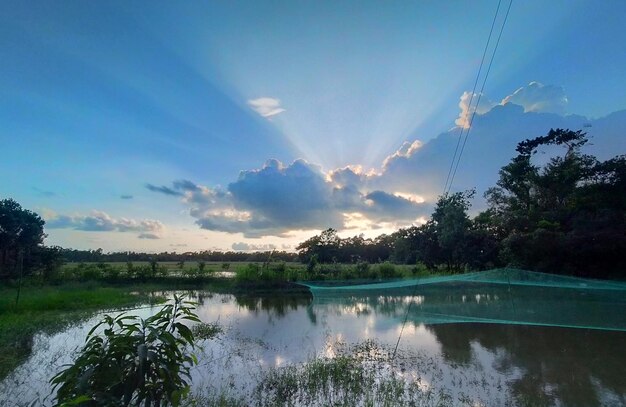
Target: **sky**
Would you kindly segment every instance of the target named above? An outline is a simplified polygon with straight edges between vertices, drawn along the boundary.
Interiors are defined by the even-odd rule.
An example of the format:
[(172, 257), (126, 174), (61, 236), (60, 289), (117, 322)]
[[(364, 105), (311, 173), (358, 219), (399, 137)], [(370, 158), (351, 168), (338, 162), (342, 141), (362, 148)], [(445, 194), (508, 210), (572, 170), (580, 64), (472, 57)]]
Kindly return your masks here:
[(425, 221), (442, 191), (459, 132), (468, 125), (468, 113), (477, 112), (452, 191), (475, 187), (479, 195), (497, 180), (497, 170), (513, 156), (517, 141), (545, 134), (551, 127), (585, 128), (595, 140), (590, 151), (602, 158), (626, 153), (623, 129), (626, 123), (626, 33), (623, 28), (625, 1), (515, 1), (511, 9), (477, 110), (468, 105), (494, 15), (500, 3), (489, 58), (509, 1), (374, 2), (288, 1), (205, 2), (54, 2), (5, 0), (0, 5), (0, 199), (12, 198), (46, 219), (46, 243), (84, 249), (164, 251), (287, 249), (331, 226), (344, 236), (360, 234), (374, 236)]

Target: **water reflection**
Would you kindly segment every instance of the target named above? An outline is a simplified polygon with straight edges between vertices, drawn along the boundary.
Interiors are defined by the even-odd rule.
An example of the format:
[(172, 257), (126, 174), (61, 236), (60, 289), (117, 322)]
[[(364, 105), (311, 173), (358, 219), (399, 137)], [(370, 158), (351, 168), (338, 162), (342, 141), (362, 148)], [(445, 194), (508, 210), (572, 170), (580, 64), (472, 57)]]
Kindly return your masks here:
[[(405, 317), (407, 322), (400, 344), (399, 359), (392, 364), (408, 377), (419, 378), (425, 386), (441, 386), (457, 399), (463, 394), (486, 405), (553, 405), (576, 406), (626, 405), (626, 332), (552, 326), (530, 326), (521, 322), (544, 323), (563, 321), (587, 326), (605, 324), (617, 329), (626, 325), (625, 298), (615, 295), (602, 298), (600, 291), (546, 290), (524, 287), (511, 291), (505, 286), (474, 285), (450, 286), (422, 288), (419, 292), (351, 293), (342, 296), (280, 295), (259, 297), (217, 294), (201, 291), (187, 292), (199, 304), (198, 313), (204, 322), (218, 321), (226, 329), (219, 337), (201, 344), (200, 363), (194, 370), (194, 390), (226, 391), (234, 395), (249, 395), (267, 367), (303, 362), (318, 355), (333, 356), (350, 344), (372, 341), (387, 350), (395, 345)], [(73, 351), (82, 344), (87, 331), (99, 315), (81, 325), (52, 336), (38, 335), (30, 358), (0, 384), (0, 405), (15, 405), (15, 399), (24, 404), (50, 393), (47, 381), (63, 363), (71, 361)], [(137, 311), (144, 317), (157, 311), (156, 307)]]
[[(317, 313), (372, 315), (377, 319), (391, 319), (400, 324), (404, 317), (415, 327), (423, 326), (434, 335), (440, 348), (440, 356), (451, 366), (482, 366), (476, 351), (476, 344), (495, 356), (493, 366), (498, 372), (507, 377), (511, 392), (520, 404), (536, 406), (551, 405), (581, 406), (626, 405), (626, 306), (626, 298), (622, 291), (577, 290), (557, 288), (513, 287), (477, 284), (460, 286), (450, 284), (420, 288), (416, 294), (405, 289), (383, 295), (361, 291), (346, 295), (329, 294), (316, 296), (313, 308)], [(576, 326), (585, 328), (571, 329)]]

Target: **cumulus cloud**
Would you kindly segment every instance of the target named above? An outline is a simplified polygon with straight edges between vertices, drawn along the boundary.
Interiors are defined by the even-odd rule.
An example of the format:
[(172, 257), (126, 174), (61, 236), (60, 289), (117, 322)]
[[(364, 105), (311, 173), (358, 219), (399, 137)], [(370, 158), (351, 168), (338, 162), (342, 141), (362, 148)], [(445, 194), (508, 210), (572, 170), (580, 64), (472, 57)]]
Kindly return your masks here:
[[(390, 228), (420, 223), (431, 213), (437, 197), (441, 194), (458, 138), (458, 127), (425, 142), (417, 140), (407, 141), (385, 159), (379, 170), (365, 172), (358, 164), (325, 172), (319, 166), (300, 159), (288, 165), (271, 159), (261, 168), (241, 172), (238, 179), (224, 187), (210, 187), (183, 180), (173, 182), (171, 186), (153, 187), (155, 191), (179, 197), (189, 209), (189, 213), (201, 228), (232, 233), (243, 233), (245, 237), (286, 236), (297, 230), (318, 230), (330, 227), (338, 229)], [(565, 100), (559, 87), (546, 86), (533, 82), (527, 87), (517, 91), (495, 105), (483, 96), (472, 126), (473, 128), (454, 179), (452, 191), (476, 188), (478, 197), (497, 181), (499, 169), (515, 155), (515, 147), (519, 141), (546, 134), (552, 128), (582, 129), (584, 124), (591, 124), (593, 132), (598, 131), (602, 138), (596, 137), (588, 148), (601, 159), (605, 159), (619, 151), (626, 151), (626, 142), (621, 131), (626, 125), (626, 112), (616, 113), (606, 118), (590, 120), (580, 116), (567, 116), (546, 112)], [(469, 114), (469, 94), (465, 93), (461, 98), (461, 109)], [(474, 206), (480, 208), (480, 198), (476, 199)]]
[(473, 93), (465, 91), (460, 98), (459, 106), (461, 110), (459, 116), (455, 121), (455, 125), (465, 128), (469, 128), (474, 112), (477, 114), (484, 114), (491, 110), (496, 105), (481, 93)]
[(84, 231), (97, 232), (111, 231), (122, 232), (139, 232), (139, 238), (150, 239), (159, 239), (165, 228), (163, 224), (157, 220), (137, 220), (126, 218), (115, 218), (102, 211), (92, 211), (90, 215), (53, 215), (48, 219), (46, 219), (46, 227), (50, 229), (71, 229)]
[(229, 184), (227, 188), (211, 188), (190, 183), (187, 188), (174, 184), (172, 190), (181, 194), (183, 202), (189, 206), (189, 213), (203, 229), (233, 233), (243, 233), (245, 237), (276, 236), (287, 236), (291, 231), (333, 228), (341, 229), (345, 226), (347, 214), (361, 213), (373, 222), (402, 221), (409, 223), (424, 214), (424, 206), (419, 202), (378, 189), (369, 189), (366, 182), (368, 175), (361, 173), (359, 168), (345, 168), (326, 173), (318, 166), (299, 159), (286, 166), (278, 160), (268, 160), (262, 168), (241, 172), (237, 180)]
[(387, 165), (389, 161), (397, 158), (402, 157), (406, 158), (411, 156), (423, 146), (423, 144), (420, 140), (416, 140), (412, 142), (405, 141), (398, 150), (391, 155), (385, 158), (383, 162), (383, 168)]
[[(482, 203), (481, 197), (484, 191), (496, 183), (499, 169), (508, 163), (515, 154), (515, 146), (522, 140), (544, 135), (552, 128), (558, 128), (585, 129), (593, 139), (593, 143), (584, 147), (585, 151), (605, 160), (617, 153), (626, 151), (626, 142), (622, 130), (626, 124), (626, 111), (618, 112), (597, 120), (590, 120), (582, 116), (557, 114), (549, 111), (563, 112), (567, 100), (561, 87), (541, 85), (535, 81), (503, 99), (489, 110), (476, 116), (454, 180), (453, 190), (476, 188), (478, 192), (474, 207), (479, 208)], [(408, 143), (385, 159), (380, 176), (368, 178), (368, 185), (390, 191), (401, 191), (395, 195), (414, 194), (432, 204), (443, 189), (458, 138), (458, 128), (443, 133), (415, 149), (407, 149)], [(487, 110), (488, 104), (479, 111)]]
[(266, 97), (262, 97), (260, 98), (248, 100), (248, 105), (255, 111), (260, 115), (266, 118), (272, 117), (285, 111), (285, 109), (280, 106), (280, 100), (274, 98)]
[(277, 246), (273, 244), (253, 244), (242, 242), (238, 242), (232, 244), (231, 248), (236, 251), (269, 251), (276, 250)]
[(483, 94), (477, 93), (465, 92), (461, 95), (459, 104), (460, 110), (459, 117), (455, 120), (455, 124), (460, 127), (468, 128), (474, 112), (478, 115), (483, 115), (491, 111), (494, 107), (499, 105), (514, 104), (523, 107), (524, 112), (565, 114), (568, 102), (568, 99), (562, 87), (551, 85), (544, 85), (538, 81), (534, 81), (525, 86), (521, 87), (511, 94), (503, 98), (500, 103), (495, 103), (490, 100)]
[(503, 105), (510, 103), (516, 104), (522, 106), (525, 112), (548, 113), (565, 114), (568, 102), (568, 99), (562, 87), (550, 85), (544, 85), (538, 82), (534, 81), (525, 86), (518, 89), (512, 94), (504, 98), (501, 103)]

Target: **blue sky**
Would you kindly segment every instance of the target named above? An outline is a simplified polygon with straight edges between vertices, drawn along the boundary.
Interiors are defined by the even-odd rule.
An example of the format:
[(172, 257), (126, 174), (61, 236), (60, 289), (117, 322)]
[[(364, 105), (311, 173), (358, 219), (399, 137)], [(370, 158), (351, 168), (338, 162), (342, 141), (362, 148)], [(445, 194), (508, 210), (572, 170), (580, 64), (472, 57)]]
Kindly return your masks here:
[[(48, 218), (48, 243), (85, 248), (160, 250), (227, 249), (240, 242), (252, 247), (287, 247), (323, 228), (333, 225), (347, 234), (376, 234), (416, 222), (428, 214), (451, 156), (447, 141), (454, 135), (461, 94), (471, 90), (497, 2), (206, 2), (54, 2), (4, 1), (0, 6), (0, 198), (11, 197)], [(492, 161), (499, 164), (513, 155), (510, 145), (558, 122), (575, 127), (626, 108), (626, 36), (623, 29), (626, 2), (562, 1), (527, 1), (514, 3), (485, 89), (484, 126), (471, 136), (467, 162), (497, 150)], [(626, 152), (622, 137), (613, 134), (624, 118), (614, 114), (598, 136), (612, 154)], [(485, 171), (498, 171), (477, 161), (475, 166), (462, 168), (463, 181), (456, 187), (483, 186)], [(482, 145), (474, 134), (502, 142)], [(508, 139), (495, 134), (512, 131)], [(508, 2), (503, 0), (499, 23)]]

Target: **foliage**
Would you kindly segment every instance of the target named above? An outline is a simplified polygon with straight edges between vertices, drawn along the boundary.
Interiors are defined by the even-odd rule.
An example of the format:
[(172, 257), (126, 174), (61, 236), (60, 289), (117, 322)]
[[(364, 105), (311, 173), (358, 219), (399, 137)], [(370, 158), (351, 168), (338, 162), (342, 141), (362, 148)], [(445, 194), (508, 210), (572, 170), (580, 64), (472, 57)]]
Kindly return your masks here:
[[(108, 315), (88, 333), (85, 344), (74, 364), (57, 374), (51, 381), (57, 391), (56, 397), (58, 404), (71, 403), (90, 405), (133, 405), (142, 406), (179, 405), (189, 390), (190, 368), (196, 361), (195, 356), (189, 352), (194, 345), (194, 335), (183, 321), (201, 322), (193, 310), (193, 305), (176, 296), (173, 303), (165, 305), (157, 314), (145, 320), (125, 314), (114, 317)], [(103, 328), (102, 333), (97, 332)]]
[(250, 252), (222, 251), (205, 250), (201, 251), (180, 253), (174, 252), (146, 253), (129, 251), (125, 251), (104, 253), (102, 249), (81, 250), (68, 248), (64, 248), (62, 252), (64, 259), (68, 262), (125, 262), (129, 261), (138, 262), (148, 262), (152, 261), (159, 262), (201, 261), (212, 262), (221, 262), (225, 265), (231, 262), (255, 262), (264, 261), (271, 254), (275, 260), (282, 260), (288, 262), (296, 261), (298, 258), (297, 254), (283, 251)]
[[(503, 260), (519, 267), (541, 271), (597, 277), (615, 276), (626, 268), (626, 263), (623, 254), (626, 249), (626, 172), (626, 156), (619, 156), (601, 163), (594, 157), (582, 154), (579, 148), (588, 142), (585, 132), (557, 129), (549, 131), (548, 135), (518, 143), (518, 154), (508, 165), (502, 168), (497, 186), (489, 190), (486, 195), (490, 206), (490, 227), (500, 239)], [(543, 166), (536, 165), (531, 158), (544, 146), (564, 147), (564, 153), (553, 157)]]
[(108, 287), (96, 286), (92, 283), (68, 283), (57, 286), (43, 286), (33, 285), (28, 282), (22, 289), (19, 305), (15, 305), (15, 294), (14, 290), (0, 286), (0, 380), (28, 357), (34, 344), (34, 337), (36, 333), (43, 332), (50, 334), (70, 324), (74, 325), (79, 320), (89, 315), (97, 309), (131, 306), (164, 301), (163, 297), (156, 297), (137, 292), (137, 287)]
[[(33, 253), (42, 243), (45, 236), (43, 228), (45, 222), (40, 216), (33, 212), (22, 208), (17, 202), (11, 199), (0, 200), (0, 279), (17, 277), (17, 273), (18, 268), (23, 266), (23, 270), (27, 272), (32, 270), (34, 261)], [(18, 266), (18, 262), (23, 263)]]

